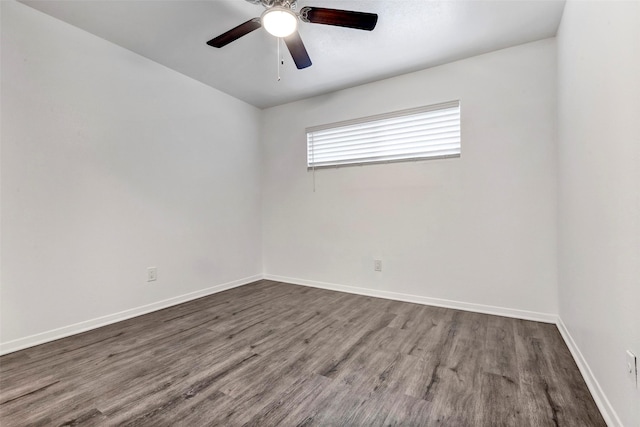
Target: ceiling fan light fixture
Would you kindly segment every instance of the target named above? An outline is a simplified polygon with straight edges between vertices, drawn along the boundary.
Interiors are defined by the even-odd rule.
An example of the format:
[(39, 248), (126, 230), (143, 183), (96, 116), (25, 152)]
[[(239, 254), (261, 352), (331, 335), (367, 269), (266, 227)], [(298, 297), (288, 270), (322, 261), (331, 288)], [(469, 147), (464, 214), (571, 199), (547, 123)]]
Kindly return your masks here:
[(275, 6), (265, 11), (261, 17), (262, 25), (268, 32), (276, 37), (286, 37), (292, 34), (297, 30), (298, 22), (297, 15), (289, 9), (283, 7)]

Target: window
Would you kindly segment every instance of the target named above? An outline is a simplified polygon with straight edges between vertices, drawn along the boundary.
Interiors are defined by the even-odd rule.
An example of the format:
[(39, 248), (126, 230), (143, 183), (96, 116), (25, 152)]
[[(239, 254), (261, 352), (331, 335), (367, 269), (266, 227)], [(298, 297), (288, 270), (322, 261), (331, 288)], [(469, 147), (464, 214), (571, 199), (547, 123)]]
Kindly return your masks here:
[(459, 101), (445, 103), (337, 123), (307, 129), (307, 160), (309, 168), (333, 167), (347, 165), (358, 165), (375, 163), (451, 157), (460, 157), (460, 105)]

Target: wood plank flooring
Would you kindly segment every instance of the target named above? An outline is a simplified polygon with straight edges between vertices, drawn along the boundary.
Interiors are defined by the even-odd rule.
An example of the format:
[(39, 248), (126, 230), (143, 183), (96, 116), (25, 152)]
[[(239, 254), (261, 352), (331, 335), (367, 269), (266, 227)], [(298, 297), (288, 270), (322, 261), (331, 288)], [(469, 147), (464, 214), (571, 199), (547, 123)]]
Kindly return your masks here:
[(124, 425), (129, 426), (456, 426), (606, 426), (568, 350), (554, 325), (347, 294), (265, 280), (57, 341), (0, 357), (0, 426)]

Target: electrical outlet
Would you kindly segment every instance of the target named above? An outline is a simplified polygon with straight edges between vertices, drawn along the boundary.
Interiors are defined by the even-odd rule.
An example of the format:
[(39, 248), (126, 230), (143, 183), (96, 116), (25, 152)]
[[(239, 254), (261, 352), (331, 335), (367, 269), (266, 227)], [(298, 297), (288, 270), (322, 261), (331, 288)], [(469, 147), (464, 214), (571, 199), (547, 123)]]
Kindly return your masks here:
[(382, 270), (382, 261), (380, 260), (374, 260), (374, 271), (381, 272)]
[(633, 382), (636, 388), (638, 387), (638, 373), (637, 358), (630, 350), (626, 350), (627, 373), (629, 377)]
[(147, 272), (147, 282), (156, 281), (157, 279), (157, 267), (148, 267)]

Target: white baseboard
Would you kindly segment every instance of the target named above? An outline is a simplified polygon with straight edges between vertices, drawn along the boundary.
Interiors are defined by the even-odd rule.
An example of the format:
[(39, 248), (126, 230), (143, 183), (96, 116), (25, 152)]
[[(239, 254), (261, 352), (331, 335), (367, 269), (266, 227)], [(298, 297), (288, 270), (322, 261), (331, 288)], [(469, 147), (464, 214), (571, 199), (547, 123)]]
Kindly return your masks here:
[(233, 281), (185, 294), (131, 309), (85, 321), (18, 339), (2, 343), (0, 343), (0, 355), (11, 353), (23, 349), (59, 339), (128, 319), (189, 301), (254, 282), (263, 278), (261, 274), (256, 275)]
[(428, 297), (373, 289), (349, 286), (281, 276), (265, 274), (264, 278), (270, 280), (318, 288), (355, 294), (401, 301), (426, 305), (442, 307), (474, 312), (548, 323), (557, 323), (557, 314), (537, 312), (486, 305)]
[(577, 365), (597, 405), (608, 427), (623, 427), (623, 425), (599, 384), (588, 364), (572, 337), (561, 318), (558, 316), (557, 326)]

